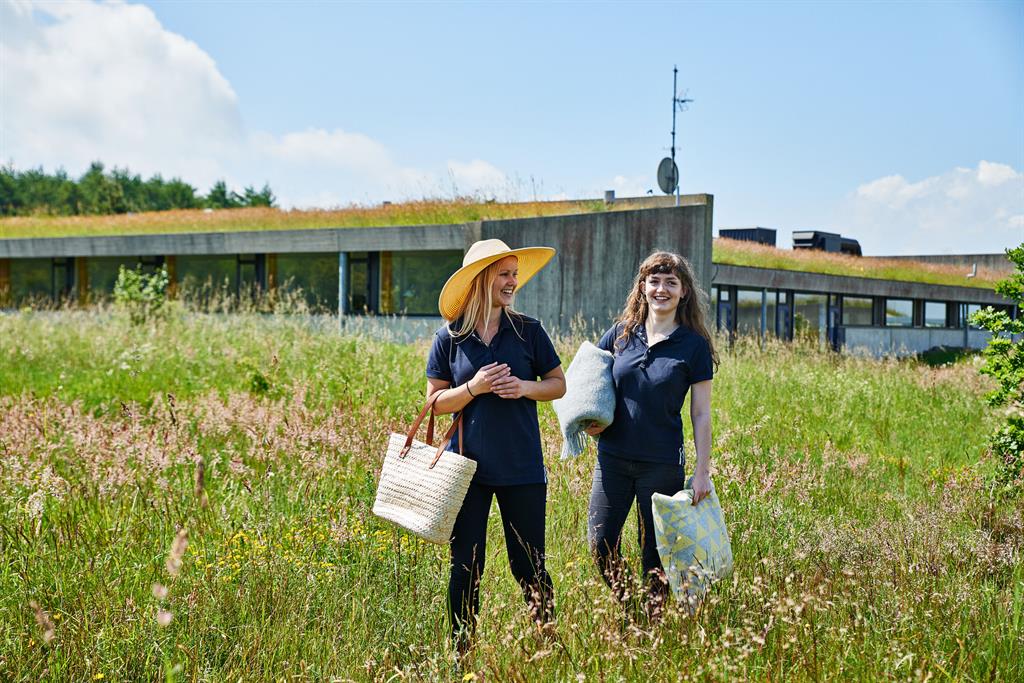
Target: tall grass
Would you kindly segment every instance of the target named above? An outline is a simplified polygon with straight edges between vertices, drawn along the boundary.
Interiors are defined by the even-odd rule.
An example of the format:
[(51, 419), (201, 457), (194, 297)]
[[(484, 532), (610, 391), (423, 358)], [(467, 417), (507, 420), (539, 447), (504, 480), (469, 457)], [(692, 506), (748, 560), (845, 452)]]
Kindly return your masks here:
[[(369, 511), (387, 434), (404, 428), (422, 399), (426, 342), (402, 345), (317, 330), (293, 318), (247, 314), (224, 316), (177, 313), (171, 322), (135, 328), (111, 310), (0, 316), (0, 680), (538, 680), (1020, 680), (1024, 675), (1024, 512), (990, 499), (985, 483), (990, 463), (983, 438), (993, 422), (982, 396), (988, 388), (969, 361), (942, 367), (835, 356), (807, 347), (738, 344), (726, 352), (714, 386), (714, 476), (732, 532), (736, 569), (693, 617), (674, 609), (660, 626), (629, 618), (604, 588), (585, 548), (586, 502), (594, 453), (566, 462), (558, 461), (558, 428), (548, 405), (540, 410), (549, 470), (548, 553), (559, 605), (556, 635), (542, 638), (531, 625), (506, 565), (498, 520), (492, 519), (479, 641), (461, 667), (448, 646), (444, 616), (446, 549), (424, 544), (375, 519)], [(566, 363), (579, 338), (556, 342)], [(629, 557), (638, 566), (634, 540), (626, 540)]]
[(178, 210), (129, 214), (90, 216), (49, 216), (7, 217), (0, 219), (0, 239), (42, 237), (93, 236), (139, 234), (240, 231), (417, 225), (456, 224), (474, 221), (585, 213), (614, 209), (602, 201), (504, 202), (490, 202), (475, 198), (413, 200), (399, 203), (368, 206), (355, 205), (336, 209), (286, 210), (274, 208), (243, 208), (224, 210)]
[(829, 253), (817, 250), (782, 250), (771, 246), (724, 238), (715, 238), (713, 246), (713, 259), (715, 263), (742, 266), (813, 272), (826, 274), (984, 288), (991, 289), (1005, 274), (986, 268), (980, 268), (974, 277), (967, 278), (964, 267), (896, 259), (873, 258), (869, 259), (837, 253)]

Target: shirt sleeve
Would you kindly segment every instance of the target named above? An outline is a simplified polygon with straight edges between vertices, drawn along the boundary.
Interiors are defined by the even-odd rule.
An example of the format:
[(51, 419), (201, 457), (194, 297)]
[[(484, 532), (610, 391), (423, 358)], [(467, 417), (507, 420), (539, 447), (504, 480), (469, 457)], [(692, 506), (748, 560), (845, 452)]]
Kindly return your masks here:
[(561, 361), (548, 335), (542, 326), (538, 324), (536, 333), (534, 337), (534, 347), (533, 351), (534, 361), (534, 370), (537, 376), (542, 376), (561, 365)]
[(453, 376), (450, 359), (450, 353), (452, 345), (452, 341), (449, 335), (438, 332), (435, 336), (428, 358), (426, 368), (426, 377), (453, 382)]
[(614, 325), (606, 331), (597, 344), (598, 348), (609, 352), (614, 353), (613, 345), (616, 338), (617, 337), (618, 325)]
[(690, 362), (690, 383), (692, 384), (713, 379), (714, 370), (710, 345), (708, 341), (702, 337), (700, 337)]

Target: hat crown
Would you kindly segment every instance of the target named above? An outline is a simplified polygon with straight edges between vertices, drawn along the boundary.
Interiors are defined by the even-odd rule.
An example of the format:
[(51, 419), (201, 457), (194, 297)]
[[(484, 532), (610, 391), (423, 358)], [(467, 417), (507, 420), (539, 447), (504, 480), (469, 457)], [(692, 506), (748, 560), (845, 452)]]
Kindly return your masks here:
[(463, 267), (467, 266), (479, 260), (503, 253), (511, 252), (512, 250), (506, 243), (499, 239), (488, 239), (475, 242), (470, 246), (465, 255), (463, 261)]

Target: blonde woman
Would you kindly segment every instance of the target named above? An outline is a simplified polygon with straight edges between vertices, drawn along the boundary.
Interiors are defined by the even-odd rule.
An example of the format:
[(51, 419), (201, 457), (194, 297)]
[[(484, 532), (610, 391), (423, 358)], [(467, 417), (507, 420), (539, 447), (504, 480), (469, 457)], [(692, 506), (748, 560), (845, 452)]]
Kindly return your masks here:
[(603, 578), (621, 600), (625, 595), (625, 570), (621, 558), (621, 532), (632, 504), (636, 500), (642, 567), (647, 583), (647, 613), (656, 618), (668, 593), (654, 535), (651, 495), (656, 492), (671, 495), (685, 487), (684, 432), (681, 411), (688, 391), (691, 395), (690, 415), (696, 454), (692, 483), (694, 505), (710, 493), (711, 405), (712, 379), (718, 359), (705, 318), (705, 293), (697, 286), (689, 263), (677, 254), (656, 251), (641, 263), (622, 313), (614, 325), (604, 334), (597, 346), (613, 353), (612, 371), (617, 401), (613, 421), (607, 428), (591, 427), (587, 433), (599, 435), (598, 458), (594, 473), (589, 511), (589, 541)]
[[(546, 472), (543, 461), (536, 403), (561, 398), (566, 388), (560, 360), (540, 322), (512, 310), (515, 292), (552, 258), (555, 250), (545, 247), (512, 249), (498, 239), (475, 242), (466, 253), (462, 267), (449, 278), (440, 295), (439, 308), (447, 323), (437, 331), (427, 364), (427, 396), (442, 391), (435, 404), (436, 413), (462, 413), (464, 454), (479, 465), (453, 529), (448, 603), (453, 639), (461, 652), (469, 646), (479, 610), (479, 585), (486, 555), (486, 530), (492, 499), (496, 497), (502, 519), (509, 564), (538, 626), (546, 626), (553, 617), (553, 587), (545, 565)], [(448, 448), (458, 448), (454, 437)]]

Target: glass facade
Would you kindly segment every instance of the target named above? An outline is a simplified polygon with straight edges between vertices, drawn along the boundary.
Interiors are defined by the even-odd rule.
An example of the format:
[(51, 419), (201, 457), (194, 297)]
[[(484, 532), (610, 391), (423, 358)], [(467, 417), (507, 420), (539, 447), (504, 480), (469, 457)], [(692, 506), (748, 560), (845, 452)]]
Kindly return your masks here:
[(737, 291), (736, 322), (736, 330), (739, 334), (752, 335), (760, 335), (761, 328), (762, 294), (760, 290), (745, 290), (741, 289)]
[(845, 326), (868, 326), (872, 325), (873, 319), (873, 299), (866, 297), (856, 297), (842, 296), (842, 324)]
[(344, 312), (352, 314), (363, 314), (376, 312), (376, 298), (370, 287), (372, 281), (371, 270), (376, 271), (376, 262), (374, 258), (374, 267), (371, 269), (371, 256), (377, 257), (366, 252), (353, 252), (348, 255), (348, 272), (347, 293), (348, 299)]
[(226, 290), (234, 295), (237, 285), (237, 257), (233, 255), (182, 255), (176, 257), (176, 277), (181, 286), (182, 292), (192, 292), (216, 290)]
[(450, 275), (461, 267), (463, 256), (462, 251), (411, 251), (407, 252), (380, 252), (380, 313), (406, 315), (438, 315), (438, 298), (442, 287)]
[(339, 258), (335, 253), (291, 253), (276, 255), (276, 274), (275, 281), (279, 290), (301, 296), (311, 312), (326, 313), (333, 313), (337, 312), (338, 294)]
[[(10, 297), (14, 306), (29, 305), (34, 302), (45, 300), (52, 303), (55, 294), (54, 287), (54, 270), (65, 270), (55, 268), (53, 259), (46, 258), (42, 259), (13, 259), (9, 260), (10, 284)], [(71, 284), (62, 282), (60, 284)]]
[(924, 327), (943, 328), (947, 326), (947, 304), (944, 302), (924, 301)]
[(803, 339), (818, 340), (820, 332), (825, 328), (827, 295), (822, 294), (795, 293), (794, 298), (794, 337)]
[(895, 327), (909, 327), (913, 326), (913, 301), (906, 299), (885, 299), (885, 325)]

